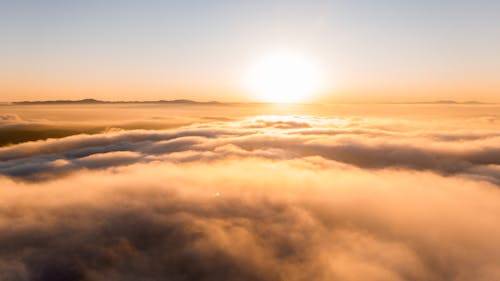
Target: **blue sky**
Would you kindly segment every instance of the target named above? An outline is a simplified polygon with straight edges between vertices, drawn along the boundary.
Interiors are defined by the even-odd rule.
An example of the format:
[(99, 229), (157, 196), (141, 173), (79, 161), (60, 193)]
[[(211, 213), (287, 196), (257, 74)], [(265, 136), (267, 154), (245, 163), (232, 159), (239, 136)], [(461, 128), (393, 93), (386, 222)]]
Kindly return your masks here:
[(200, 99), (245, 100), (239, 91), (239, 80), (252, 61), (273, 50), (291, 49), (312, 57), (324, 66), (328, 80), (328, 93), (324, 99), (410, 99), (451, 98), (465, 99), (476, 97), (492, 101), (498, 97), (500, 70), (500, 1), (402, 1), (391, 0), (371, 1), (365, 0), (351, 1), (133, 1), (21, 1), (0, 1), (0, 75), (5, 78), (0, 81), (0, 100), (28, 99), (77, 98), (91, 96), (106, 99), (121, 97), (128, 99), (173, 98), (182, 97)]

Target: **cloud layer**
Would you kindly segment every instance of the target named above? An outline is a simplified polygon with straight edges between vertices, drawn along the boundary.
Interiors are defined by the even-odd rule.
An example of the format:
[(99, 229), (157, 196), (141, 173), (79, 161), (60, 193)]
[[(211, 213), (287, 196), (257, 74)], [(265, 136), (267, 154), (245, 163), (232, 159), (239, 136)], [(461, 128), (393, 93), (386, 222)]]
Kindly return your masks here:
[(398, 131), (374, 128), (378, 124), (373, 120), (331, 119), (312, 117), (281, 117), (265, 116), (234, 122), (216, 122), (199, 125), (193, 125), (174, 130), (156, 131), (132, 130), (90, 135), (77, 135), (65, 138), (25, 143), (0, 149), (0, 173), (16, 178), (37, 180), (83, 169), (100, 169), (140, 162), (163, 161), (185, 162), (190, 161), (209, 161), (231, 157), (258, 157), (277, 160), (282, 159), (299, 159), (305, 157), (316, 156), (361, 168), (374, 169), (386, 169), (426, 170), (445, 175), (460, 175), (484, 180), (500, 185), (500, 132), (484, 130), (456, 131), (414, 131), (410, 130)]
[(436, 130), (424, 130), (414, 123), (364, 118), (283, 117), (262, 116), (231, 122), (210, 122), (169, 130), (142, 130), (116, 131), (31, 142), (0, 148), (0, 246), (0, 280), (370, 280), (499, 280), (500, 274), (500, 227), (497, 223), (500, 212), (500, 135), (489, 128)]

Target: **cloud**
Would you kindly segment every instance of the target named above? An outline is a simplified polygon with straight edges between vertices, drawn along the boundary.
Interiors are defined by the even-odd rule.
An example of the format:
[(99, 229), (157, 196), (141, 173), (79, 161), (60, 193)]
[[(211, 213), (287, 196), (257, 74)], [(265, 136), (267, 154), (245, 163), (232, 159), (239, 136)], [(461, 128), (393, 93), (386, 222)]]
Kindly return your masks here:
[(500, 227), (497, 222), (500, 211), (500, 143), (496, 131), (483, 128), (475, 130), (424, 130), (411, 124), (399, 124), (395, 126), (368, 118), (275, 117), (265, 116), (232, 121), (217, 121), (167, 130), (125, 130), (23, 143), (0, 148), (0, 280), (14, 281), (37, 280), (293, 280), (424, 280), (491, 281), (500, 279)]
[(0, 124), (11, 122), (17, 122), (21, 121), (20, 117), (18, 115), (14, 114), (0, 114)]
[[(66, 138), (24, 143), (18, 145), (0, 148), (0, 173), (6, 175), (23, 179), (31, 179), (50, 178), (50, 173), (59, 174), (78, 170), (81, 168), (98, 169), (131, 164), (135, 162), (166, 161), (205, 161), (221, 159), (228, 157), (258, 157), (270, 159), (286, 159), (316, 156), (367, 169), (387, 169), (427, 170), (444, 175), (459, 175), (479, 178), (500, 185), (500, 175), (495, 167), (500, 164), (500, 137), (496, 131), (472, 130), (466, 135), (464, 131), (441, 131), (437, 132), (412, 130), (398, 131), (365, 128), (368, 124), (377, 122), (370, 120), (334, 120), (316, 117), (288, 117), (281, 121), (278, 117), (265, 117), (245, 119), (241, 121), (204, 123), (171, 130), (144, 130), (110, 131), (101, 134), (87, 135), (77, 135)], [(80, 159), (96, 154), (105, 154), (112, 152), (133, 152), (138, 156), (129, 161), (113, 160), (98, 163)], [(52, 162), (60, 159), (71, 162), (65, 169), (54, 169)]]
[[(500, 206), (500, 194), (496, 188), (470, 180), (443, 177), (427, 172), (382, 171), (372, 172), (351, 168), (319, 169), (316, 159), (273, 161), (253, 158), (218, 161), (209, 165), (198, 162), (180, 164), (160, 162), (137, 164), (106, 171), (81, 171), (64, 179), (28, 185), (6, 179), (1, 180), (0, 235), (0, 268), (5, 280), (157, 280), (333, 280), (497, 280), (500, 259), (500, 228), (496, 222)], [(418, 182), (407, 181), (418, 177)]]
[[(210, 119), (181, 117), (177, 118), (172, 117), (168, 118), (153, 117), (140, 119), (128, 118), (123, 118), (116, 120), (108, 120), (104, 118), (97, 120), (67, 120), (69, 116), (76, 115), (72, 112), (65, 112), (65, 115), (58, 116), (62, 113), (53, 113), (55, 120), (40, 119), (38, 115), (33, 116), (38, 118), (23, 118), (16, 114), (0, 114), (0, 146), (14, 145), (25, 142), (52, 139), (62, 138), (80, 134), (97, 134), (115, 131), (138, 129), (158, 130), (175, 128), (188, 125), (194, 123), (198, 123), (210, 121)], [(27, 116), (30, 111), (25, 108), (18, 110)], [(109, 111), (109, 115), (116, 113), (113, 108), (109, 108), (104, 111)], [(95, 109), (89, 112), (99, 116)], [(37, 112), (37, 110), (32, 111)]]

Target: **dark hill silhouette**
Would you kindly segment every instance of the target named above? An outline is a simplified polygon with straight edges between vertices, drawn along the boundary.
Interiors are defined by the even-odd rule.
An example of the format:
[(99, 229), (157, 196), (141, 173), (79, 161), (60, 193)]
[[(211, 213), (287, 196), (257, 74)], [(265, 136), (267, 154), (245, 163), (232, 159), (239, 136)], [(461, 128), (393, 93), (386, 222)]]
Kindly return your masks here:
[(178, 104), (201, 105), (211, 105), (224, 104), (216, 101), (205, 102), (201, 102), (190, 100), (185, 99), (169, 100), (143, 101), (105, 101), (89, 98), (86, 99), (78, 100), (58, 100), (36, 101), (23, 101), (13, 102), (10, 104), (17, 105), (43, 105), (72, 104), (133, 104), (137, 103), (142, 104), (148, 103), (167, 104)]

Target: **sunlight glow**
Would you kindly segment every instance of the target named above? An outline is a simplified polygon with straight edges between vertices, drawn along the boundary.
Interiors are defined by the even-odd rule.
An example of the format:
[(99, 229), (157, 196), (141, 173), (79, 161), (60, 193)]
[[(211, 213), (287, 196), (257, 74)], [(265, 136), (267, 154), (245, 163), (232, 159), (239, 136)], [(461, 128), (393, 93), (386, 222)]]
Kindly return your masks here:
[(321, 90), (322, 76), (318, 66), (308, 59), (302, 56), (292, 53), (285, 52), (263, 57), (249, 69), (245, 81), (245, 88), (253, 97), (260, 101), (279, 103), (294, 103), (309, 100)]

